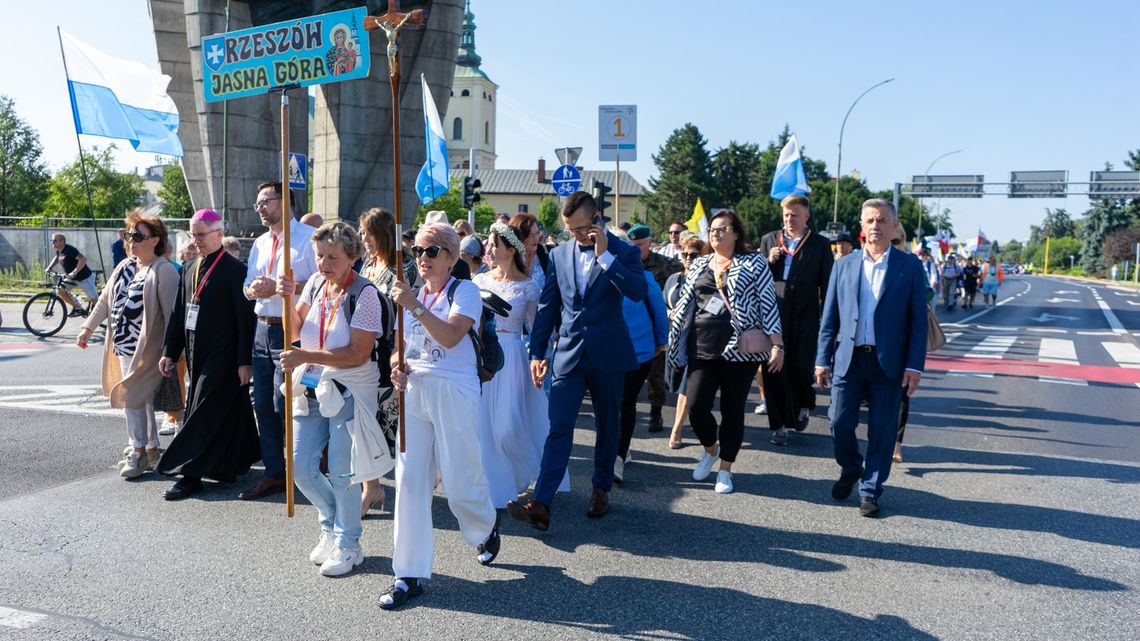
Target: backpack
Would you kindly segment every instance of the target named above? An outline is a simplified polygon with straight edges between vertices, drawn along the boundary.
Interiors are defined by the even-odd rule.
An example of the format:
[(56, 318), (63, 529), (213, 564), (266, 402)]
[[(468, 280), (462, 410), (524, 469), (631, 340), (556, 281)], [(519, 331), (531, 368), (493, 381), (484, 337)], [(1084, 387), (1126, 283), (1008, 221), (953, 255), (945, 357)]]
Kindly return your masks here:
[[(473, 344), (476, 357), (476, 369), (481, 383), (491, 381), (495, 374), (502, 369), (505, 363), (505, 356), (497, 337), (495, 317), (497, 312), (489, 309), (485, 297), (480, 320), (480, 331), (476, 332), (474, 327), (468, 330), (468, 335)], [(460, 283), (460, 279), (453, 279), (452, 284), (448, 287), (447, 296), (449, 304), (453, 304), (455, 291)], [(511, 307), (503, 301), (504, 305), (508, 311)], [(489, 293), (481, 291), (481, 296), (485, 296)]]

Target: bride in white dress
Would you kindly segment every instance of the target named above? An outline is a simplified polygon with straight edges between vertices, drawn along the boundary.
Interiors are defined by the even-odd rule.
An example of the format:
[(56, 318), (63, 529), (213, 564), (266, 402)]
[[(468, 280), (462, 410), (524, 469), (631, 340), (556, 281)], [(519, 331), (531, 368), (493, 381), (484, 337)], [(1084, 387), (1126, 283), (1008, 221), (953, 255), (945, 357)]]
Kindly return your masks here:
[[(483, 384), (479, 440), (484, 467), (495, 508), (505, 508), (508, 501), (515, 500), (537, 478), (544, 446), (549, 430), (548, 403), (546, 395), (532, 384), (528, 353), (522, 334), (534, 320), (541, 287), (527, 272), (525, 265), (525, 249), (516, 229), (497, 222), (491, 226), (488, 251), (495, 266), (493, 270), (475, 276), (473, 280), (480, 288), (498, 295), (512, 306), (507, 318), (496, 316), (496, 331), (504, 356), (504, 366), (491, 380)], [(570, 491), (568, 474), (559, 490)]]

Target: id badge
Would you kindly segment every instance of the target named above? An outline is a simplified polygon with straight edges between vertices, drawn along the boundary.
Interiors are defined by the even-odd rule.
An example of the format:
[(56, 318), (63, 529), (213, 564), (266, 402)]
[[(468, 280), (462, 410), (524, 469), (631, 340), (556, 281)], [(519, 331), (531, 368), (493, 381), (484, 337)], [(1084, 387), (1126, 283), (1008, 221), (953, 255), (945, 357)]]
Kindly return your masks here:
[(424, 333), (412, 331), (407, 338), (405, 354), (406, 359), (413, 360), (418, 360), (422, 358), (425, 337)]
[(715, 316), (719, 315), (725, 309), (724, 301), (718, 297), (709, 299), (704, 308), (704, 311), (709, 314)]
[(316, 389), (323, 373), (323, 366), (308, 364), (301, 376), (300, 381), (303, 386), (312, 389)]
[(192, 303), (187, 306), (185, 324), (185, 328), (189, 330), (195, 330), (199, 311), (199, 305)]

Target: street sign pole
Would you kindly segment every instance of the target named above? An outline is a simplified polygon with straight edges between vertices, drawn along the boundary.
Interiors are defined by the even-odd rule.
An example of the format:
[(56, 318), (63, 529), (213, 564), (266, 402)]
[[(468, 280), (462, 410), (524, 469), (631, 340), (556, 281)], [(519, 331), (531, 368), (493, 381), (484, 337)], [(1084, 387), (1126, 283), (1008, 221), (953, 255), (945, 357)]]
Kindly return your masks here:
[(620, 187), (619, 183), (620, 177), (620, 153), (615, 162), (614, 187), (614, 222), (615, 226), (620, 227), (621, 220), (620, 219)]
[[(469, 175), (474, 179), (476, 175), (475, 154), (475, 149), (471, 148), (469, 151)], [(475, 205), (473, 202), (468, 211), (468, 222), (473, 230), (475, 227)]]

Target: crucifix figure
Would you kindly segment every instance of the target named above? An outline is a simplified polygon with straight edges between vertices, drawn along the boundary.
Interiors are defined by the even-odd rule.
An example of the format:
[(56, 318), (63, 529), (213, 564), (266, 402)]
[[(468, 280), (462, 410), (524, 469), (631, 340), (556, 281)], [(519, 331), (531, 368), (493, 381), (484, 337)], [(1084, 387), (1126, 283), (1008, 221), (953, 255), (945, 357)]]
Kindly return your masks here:
[(397, 41), (400, 29), (407, 23), (423, 24), (423, 11), (418, 9), (405, 13), (400, 13), (398, 0), (389, 0), (388, 12), (380, 16), (369, 16), (365, 18), (364, 25), (366, 29), (370, 31), (378, 29), (382, 29), (387, 37), (388, 43), (386, 51), (388, 58), (390, 77), (397, 77), (399, 72), (397, 57), (398, 50)]

